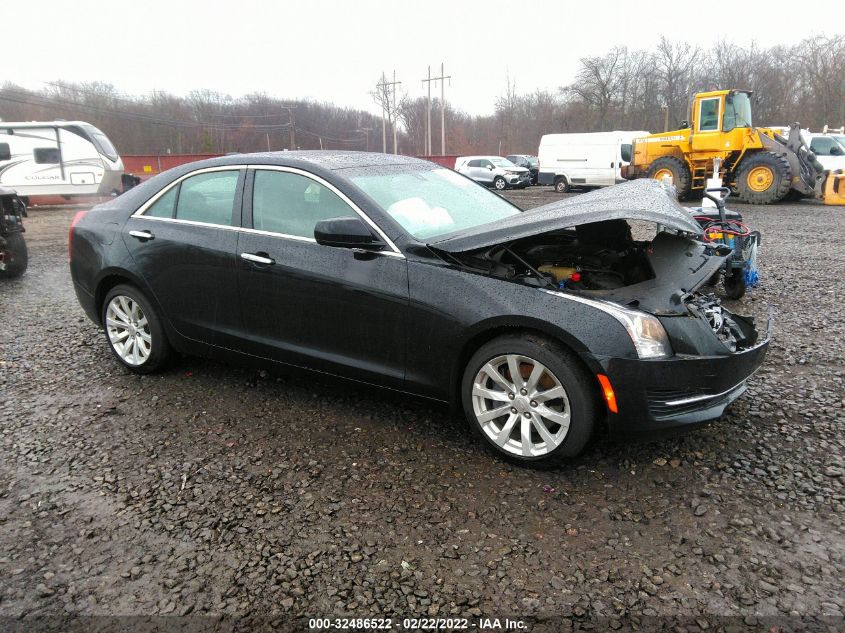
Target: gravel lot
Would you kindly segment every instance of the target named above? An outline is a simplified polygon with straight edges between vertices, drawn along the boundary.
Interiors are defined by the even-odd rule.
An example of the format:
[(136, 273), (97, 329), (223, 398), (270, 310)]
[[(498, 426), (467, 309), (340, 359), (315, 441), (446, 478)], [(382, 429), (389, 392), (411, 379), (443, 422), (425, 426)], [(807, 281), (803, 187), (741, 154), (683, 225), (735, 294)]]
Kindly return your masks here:
[[(523, 617), (534, 630), (613, 629), (669, 624), (688, 630), (768, 630), (773, 623), (790, 630), (843, 630), (845, 559), (845, 307), (845, 209), (805, 204), (739, 208), (749, 223), (762, 231), (761, 285), (740, 302), (747, 311), (775, 305), (776, 330), (769, 357), (745, 394), (719, 422), (682, 437), (621, 446), (600, 435), (579, 461), (550, 473), (519, 469), (493, 459), (450, 412), (374, 390), (184, 358), (163, 375), (141, 377), (124, 372), (111, 357), (101, 332), (85, 318), (74, 297), (67, 266), (66, 235), (75, 209), (35, 209), (26, 223), (31, 262), (25, 277), (0, 284), (0, 629), (22, 631), (61, 626), (44, 616), (191, 615), (201, 630), (212, 630), (202, 615), (255, 620), (300, 630), (314, 616), (420, 616)], [(526, 208), (559, 197), (550, 190), (537, 188), (507, 195)], [(115, 621), (97, 621), (106, 629), (118, 628)]]

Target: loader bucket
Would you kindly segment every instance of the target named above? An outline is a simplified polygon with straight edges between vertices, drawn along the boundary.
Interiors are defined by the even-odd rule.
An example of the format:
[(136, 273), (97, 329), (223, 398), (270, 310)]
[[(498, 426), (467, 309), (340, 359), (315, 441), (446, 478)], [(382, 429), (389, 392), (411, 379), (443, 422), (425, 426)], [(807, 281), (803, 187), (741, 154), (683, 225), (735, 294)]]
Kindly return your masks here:
[(841, 170), (829, 172), (825, 181), (823, 193), (823, 200), (825, 205), (838, 205), (845, 206), (845, 171)]

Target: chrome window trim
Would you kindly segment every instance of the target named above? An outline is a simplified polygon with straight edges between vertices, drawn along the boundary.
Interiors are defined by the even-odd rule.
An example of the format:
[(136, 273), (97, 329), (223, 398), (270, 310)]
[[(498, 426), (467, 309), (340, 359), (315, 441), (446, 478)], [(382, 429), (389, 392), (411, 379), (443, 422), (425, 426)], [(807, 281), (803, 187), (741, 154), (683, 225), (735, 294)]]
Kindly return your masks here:
[(233, 165), (229, 166), (218, 166), (203, 168), (190, 172), (178, 178), (157, 193), (134, 212), (131, 217), (144, 217), (145, 219), (170, 221), (200, 225), (235, 229), (240, 228), (229, 225), (222, 225), (200, 222), (184, 220), (180, 220), (176, 218), (160, 218), (145, 215), (146, 211), (153, 205), (165, 194), (184, 180), (193, 176), (211, 172), (222, 171), (238, 171), (247, 169), (247, 165)]
[[(313, 180), (322, 185), (334, 193), (354, 211), (363, 220), (374, 230), (389, 247), (392, 251), (372, 251), (375, 253), (404, 257), (404, 256), (394, 243), (374, 221), (365, 213), (345, 194), (336, 187), (321, 177), (307, 171), (294, 167), (271, 165), (247, 165), (248, 168), (254, 170), (277, 171), (297, 174)], [(291, 236), (277, 233), (267, 232), (263, 232), (272, 235), (278, 235), (288, 237), (303, 237), (301, 236)], [(243, 229), (249, 231), (256, 231), (256, 229)]]
[(145, 215), (146, 211), (170, 190), (187, 178), (204, 173), (220, 171), (238, 171), (246, 169), (278, 171), (298, 174), (317, 182), (336, 194), (343, 201), (382, 238), (391, 250), (387, 251), (367, 251), (375, 255), (382, 255), (396, 257), (404, 259), (404, 255), (378, 225), (341, 191), (321, 177), (301, 169), (292, 167), (272, 165), (253, 165), (240, 164), (209, 167), (196, 170), (183, 175), (158, 192), (146, 202), (135, 212), (129, 217), (153, 221), (167, 222), (192, 226), (207, 227), (260, 235), (316, 244), (316, 240), (312, 238), (236, 226), (215, 224), (175, 218), (168, 218), (149, 216)]
[(210, 223), (188, 220), (184, 220), (173, 218), (165, 218), (132, 214), (134, 218), (143, 219), (149, 221), (155, 221), (192, 226), (215, 228), (220, 229), (234, 231), (239, 231), (240, 227)]

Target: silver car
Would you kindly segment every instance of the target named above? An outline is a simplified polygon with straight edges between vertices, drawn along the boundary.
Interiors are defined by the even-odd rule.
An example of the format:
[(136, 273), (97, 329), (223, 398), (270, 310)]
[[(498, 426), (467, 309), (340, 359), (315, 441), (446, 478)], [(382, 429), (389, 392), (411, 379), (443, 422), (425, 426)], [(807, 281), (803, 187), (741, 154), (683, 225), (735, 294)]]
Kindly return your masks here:
[(455, 170), (480, 183), (492, 187), (497, 190), (503, 190), (509, 187), (516, 188), (524, 188), (529, 186), (531, 182), (530, 171), (513, 163), (505, 158), (497, 156), (467, 156), (456, 159)]

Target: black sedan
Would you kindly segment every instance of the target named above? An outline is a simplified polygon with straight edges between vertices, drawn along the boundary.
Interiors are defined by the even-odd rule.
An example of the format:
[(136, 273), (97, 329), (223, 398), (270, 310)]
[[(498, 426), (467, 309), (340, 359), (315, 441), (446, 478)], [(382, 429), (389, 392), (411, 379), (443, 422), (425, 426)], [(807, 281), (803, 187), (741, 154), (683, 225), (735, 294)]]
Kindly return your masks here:
[[(496, 453), (522, 463), (547, 463), (578, 454), (603, 419), (616, 434), (651, 432), (713, 420), (745, 390), (745, 381), (764, 360), (769, 335), (759, 335), (752, 320), (728, 312), (714, 296), (696, 292), (720, 267), (725, 255), (704, 241), (689, 213), (657, 181), (639, 180), (525, 212), (456, 172), (413, 158), (366, 153), (287, 152), (229, 156), (185, 165), (159, 175), (111, 201), (75, 216), (70, 234), (71, 273), (79, 301), (90, 318), (101, 327), (116, 359), (132, 372), (147, 373), (162, 369), (174, 351), (253, 364), (293, 367), (329, 374), (462, 406), (471, 426)], [(650, 240), (634, 240), (627, 220), (643, 220), (659, 228)]]

